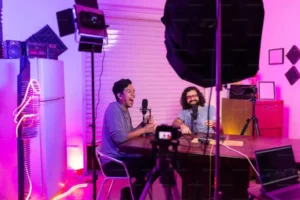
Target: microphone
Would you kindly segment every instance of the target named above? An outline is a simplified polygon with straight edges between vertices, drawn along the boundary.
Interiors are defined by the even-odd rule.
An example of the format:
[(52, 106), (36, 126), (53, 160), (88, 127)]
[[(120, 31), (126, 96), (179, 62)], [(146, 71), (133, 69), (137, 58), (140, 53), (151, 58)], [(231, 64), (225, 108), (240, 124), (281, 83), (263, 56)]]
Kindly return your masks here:
[(147, 109), (148, 105), (148, 100), (147, 99), (143, 99), (142, 102), (142, 106), (141, 111), (144, 116), (147, 112), (148, 108)]
[(192, 119), (195, 120), (197, 119), (198, 115), (198, 105), (192, 105), (192, 112), (191, 116), (192, 114)]
[[(151, 118), (151, 110), (152, 109), (148, 109), (148, 101), (147, 99), (143, 99), (142, 102), (141, 113), (142, 111), (143, 117), (143, 124), (145, 120), (145, 115), (147, 112), (149, 110), (149, 115)], [(150, 133), (144, 133), (143, 135), (144, 137)], [(144, 123), (146, 123), (146, 124), (150, 122), (148, 121)], [(152, 134), (151, 132), (150, 134)], [(145, 124), (144, 125), (145, 127)]]

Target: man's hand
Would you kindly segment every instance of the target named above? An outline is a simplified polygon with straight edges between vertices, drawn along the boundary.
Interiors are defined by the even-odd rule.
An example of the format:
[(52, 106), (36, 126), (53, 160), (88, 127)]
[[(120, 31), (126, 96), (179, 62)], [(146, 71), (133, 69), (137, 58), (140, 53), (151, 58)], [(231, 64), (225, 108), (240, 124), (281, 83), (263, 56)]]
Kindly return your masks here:
[(189, 127), (184, 124), (181, 124), (180, 127), (182, 134), (191, 134), (191, 129), (190, 131)]
[(148, 116), (150, 115), (146, 116), (144, 120), (144, 124), (149, 124), (147, 123), (152, 124), (150, 123), (154, 124), (154, 120), (153, 116)]
[(205, 125), (211, 128), (215, 128), (216, 124), (216, 122), (212, 120), (208, 120), (210, 121), (205, 121)]
[(148, 123), (150, 124), (146, 124), (145, 127), (142, 128), (144, 129), (143, 133), (153, 133), (155, 131), (155, 127), (154, 123)]

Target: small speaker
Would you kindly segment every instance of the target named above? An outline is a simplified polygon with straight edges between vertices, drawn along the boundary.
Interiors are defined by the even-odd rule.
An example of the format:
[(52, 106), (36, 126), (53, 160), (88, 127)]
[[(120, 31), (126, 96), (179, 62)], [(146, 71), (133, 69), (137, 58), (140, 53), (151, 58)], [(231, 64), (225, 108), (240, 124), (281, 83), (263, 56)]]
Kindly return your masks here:
[(20, 58), (22, 54), (22, 48), (21, 41), (9, 40), (5, 40), (7, 41), (3, 41), (3, 58), (8, 59), (13, 59)]
[(26, 56), (28, 56), (28, 58), (47, 58), (47, 44), (41, 43), (34, 43), (30, 42), (26, 41), (28, 42), (24, 42), (24, 54), (26, 51)]
[(56, 44), (48, 44), (47, 49), (47, 58), (49, 59), (53, 59), (57, 60), (58, 59), (59, 51)]

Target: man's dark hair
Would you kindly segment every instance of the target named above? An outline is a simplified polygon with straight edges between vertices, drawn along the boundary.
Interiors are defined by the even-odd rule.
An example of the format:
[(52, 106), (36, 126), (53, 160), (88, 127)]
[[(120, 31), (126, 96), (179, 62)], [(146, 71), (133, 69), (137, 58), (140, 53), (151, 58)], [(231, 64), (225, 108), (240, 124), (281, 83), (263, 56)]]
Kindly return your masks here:
[(131, 83), (132, 85), (132, 81), (129, 79), (120, 79), (119, 81), (115, 82), (113, 87), (112, 90), (114, 94), (117, 101), (119, 101), (119, 99), (117, 95), (118, 93), (122, 93), (126, 87), (128, 87)]
[(199, 89), (193, 86), (189, 86), (191, 87), (187, 87), (183, 92), (181, 96), (181, 98), (180, 102), (183, 110), (191, 108), (192, 107), (188, 104), (186, 96), (188, 92), (193, 91), (191, 90), (195, 90), (196, 91), (199, 98), (198, 106), (199, 104), (202, 108), (203, 107), (205, 103), (205, 99), (203, 95), (199, 90)]

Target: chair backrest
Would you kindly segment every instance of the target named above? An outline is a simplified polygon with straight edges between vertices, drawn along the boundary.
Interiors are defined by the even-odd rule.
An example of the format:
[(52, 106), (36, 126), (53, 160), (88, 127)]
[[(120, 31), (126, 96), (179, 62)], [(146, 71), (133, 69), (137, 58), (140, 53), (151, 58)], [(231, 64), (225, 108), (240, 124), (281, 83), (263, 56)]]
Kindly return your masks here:
[(125, 163), (119, 160), (102, 153), (101, 153), (99, 149), (101, 147), (96, 147), (95, 152), (98, 163), (101, 171), (104, 176), (107, 177), (107, 176), (103, 170), (103, 168), (101, 162), (101, 157), (104, 158), (105, 158), (111, 161), (119, 164), (123, 166), (124, 170), (125, 170), (126, 176), (127, 177), (129, 178), (130, 176), (127, 168)]
[(100, 151), (100, 146), (99, 146), (95, 148), (95, 154), (97, 155), (95, 155), (99, 165), (101, 171), (104, 176), (106, 177), (105, 172), (103, 170), (101, 160), (102, 153)]

